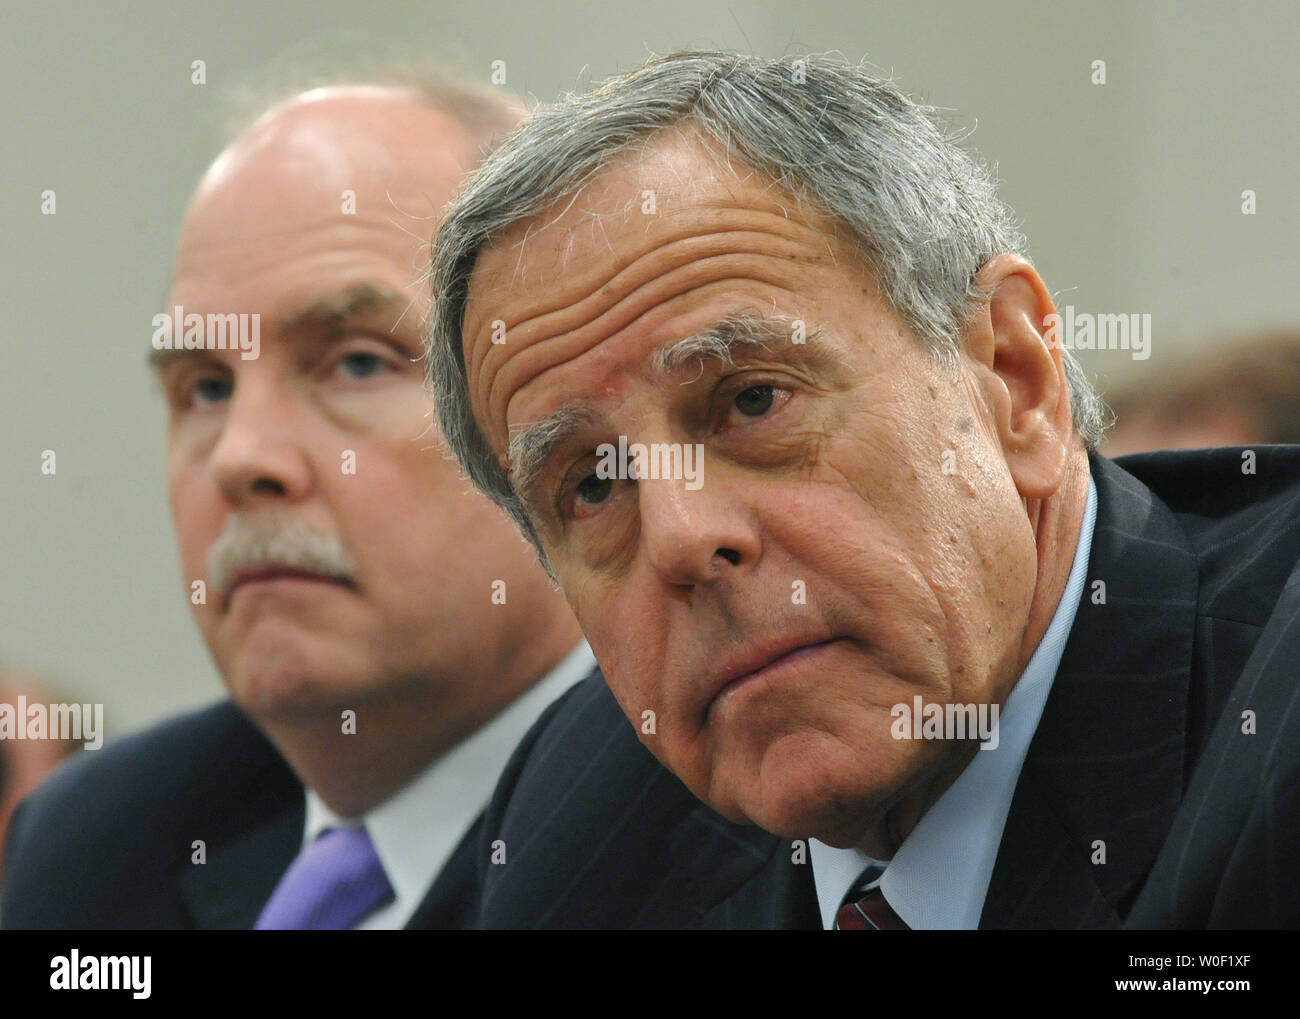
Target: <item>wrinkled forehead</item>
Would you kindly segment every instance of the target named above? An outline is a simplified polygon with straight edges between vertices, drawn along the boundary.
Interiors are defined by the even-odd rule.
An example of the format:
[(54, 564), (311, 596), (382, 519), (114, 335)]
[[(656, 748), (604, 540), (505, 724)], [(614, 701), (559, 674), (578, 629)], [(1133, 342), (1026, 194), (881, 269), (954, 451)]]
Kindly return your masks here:
[(721, 152), (717, 144), (684, 127), (660, 132), (616, 158), (584, 186), (563, 196), (540, 214), (517, 222), (479, 252), (471, 282), (465, 322), (502, 290), (524, 282), (542, 287), (583, 269), (583, 258), (610, 266), (620, 258), (613, 245), (616, 239), (634, 249), (638, 236), (649, 246), (680, 215), (706, 213), (711, 206), (727, 207), (765, 193), (783, 214), (795, 214), (799, 203), (769, 178)]
[(845, 244), (835, 227), (766, 176), (685, 130), (662, 132), (645, 145), (622, 156), (577, 192), (569, 194), (539, 215), (515, 225), (481, 250), (472, 275), (463, 320), (463, 348), (475, 417), (495, 449), (502, 450), (506, 437), (501, 411), (515, 389), (550, 365), (587, 353), (585, 364), (597, 368), (601, 357), (620, 355), (604, 342), (658, 302), (720, 277), (746, 275), (723, 268), (761, 252), (810, 261), (822, 258), (832, 265)]

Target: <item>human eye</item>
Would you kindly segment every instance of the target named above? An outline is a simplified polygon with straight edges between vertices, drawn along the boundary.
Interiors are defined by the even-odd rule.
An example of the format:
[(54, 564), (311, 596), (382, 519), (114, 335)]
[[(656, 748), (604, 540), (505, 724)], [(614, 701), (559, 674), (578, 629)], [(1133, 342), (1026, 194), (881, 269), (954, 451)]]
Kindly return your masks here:
[(198, 379), (189, 387), (190, 401), (195, 406), (209, 406), (223, 401), (229, 398), (233, 390), (233, 382), (228, 378), (217, 375), (208, 375)]
[(594, 474), (587, 474), (574, 488), (574, 505), (580, 510), (590, 510), (607, 502), (611, 497), (614, 483), (613, 479), (603, 479)]
[(398, 369), (393, 355), (377, 350), (373, 344), (351, 346), (341, 351), (330, 366), (330, 373), (349, 381), (361, 381), (379, 376)]
[(724, 427), (731, 427), (773, 416), (792, 398), (793, 394), (791, 390), (773, 383), (763, 382), (731, 388), (724, 417)]
[(617, 465), (610, 462), (608, 456), (592, 454), (581, 457), (565, 471), (560, 472), (554, 500), (555, 510), (562, 525), (590, 518), (600, 513), (611, 503), (618, 499), (620, 487), (625, 487), (629, 482), (620, 479)]
[(559, 509), (562, 520), (583, 520), (596, 515), (613, 497), (616, 481), (612, 478), (601, 477), (591, 462), (585, 462), (571, 471), (561, 486), (559, 496)]
[(186, 366), (164, 374), (163, 385), (170, 403), (178, 411), (200, 410), (217, 405), (229, 399), (233, 391), (233, 380), (227, 372), (214, 368), (211, 364)]

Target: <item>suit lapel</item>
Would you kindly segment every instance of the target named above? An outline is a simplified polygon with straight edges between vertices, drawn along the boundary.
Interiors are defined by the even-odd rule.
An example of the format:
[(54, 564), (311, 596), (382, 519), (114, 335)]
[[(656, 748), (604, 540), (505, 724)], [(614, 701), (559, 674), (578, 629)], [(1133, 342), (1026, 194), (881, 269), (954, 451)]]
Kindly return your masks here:
[(1118, 927), (1141, 886), (1167, 832), (1182, 792), (1198, 577), (1197, 558), (1172, 512), (1136, 479), (1105, 459), (1089, 456), (1098, 496), (1098, 511), (1084, 591), (1064, 655), (1020, 775), (983, 909), (980, 928), (1026, 928)]
[(191, 916), (196, 930), (251, 929), (279, 881), (301, 848), (305, 810), (300, 791), (297, 808), (280, 809), (265, 816), (241, 835), (217, 847), (209, 847), (206, 864), (186, 867), (177, 883), (179, 894)]
[(792, 864), (791, 844), (756, 827), (733, 824), (701, 804), (689, 812), (673, 831), (667, 855), (669, 864), (654, 888), (647, 888), (647, 901), (636, 921), (637, 927), (656, 928), (769, 929), (797, 925), (807, 912), (801, 909), (800, 878), (807, 877), (808, 901), (816, 915), (816, 899), (811, 887), (811, 866)]
[[(509, 763), (485, 821), (478, 854), (485, 867), (480, 925), (491, 928), (675, 929), (718, 925), (728, 918), (737, 927), (777, 926), (784, 899), (767, 888), (765, 873), (810, 870), (790, 864), (789, 844), (754, 827), (734, 825), (704, 806), (644, 748), (598, 672), (563, 698), (563, 724), (537, 726)], [(487, 864), (490, 846), (500, 846), (505, 865)]]
[[(700, 820), (715, 828), (719, 821), (725, 827), (718, 832), (716, 848), (710, 850), (712, 860), (726, 860), (725, 868), (731, 873), (719, 873), (711, 888), (700, 888), (697, 901), (701, 912), (697, 927), (728, 930), (821, 929), (822, 925), (806, 840), (801, 840), (798, 850), (793, 840), (779, 839), (756, 828), (740, 828), (723, 821), (710, 811), (701, 811)], [(689, 865), (698, 874), (707, 873), (703, 860)]]

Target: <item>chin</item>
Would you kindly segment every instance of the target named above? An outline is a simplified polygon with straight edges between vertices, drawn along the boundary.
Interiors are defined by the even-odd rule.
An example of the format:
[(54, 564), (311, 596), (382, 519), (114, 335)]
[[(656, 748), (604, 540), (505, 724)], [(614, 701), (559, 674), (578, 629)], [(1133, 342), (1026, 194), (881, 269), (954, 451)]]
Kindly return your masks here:
[(364, 685), (356, 673), (341, 669), (338, 657), (327, 663), (319, 663), (306, 656), (299, 656), (290, 660), (282, 656), (257, 656), (243, 652), (222, 672), (233, 700), (255, 721), (266, 723), (287, 723), (314, 720), (329, 716), (338, 722), (341, 710), (360, 707)]
[(270, 676), (263, 674), (233, 676), (229, 683), (233, 700), (254, 720), (263, 723), (285, 723), (317, 718), (334, 709), (339, 699), (331, 684), (316, 676)]
[(361, 644), (345, 627), (327, 637), (316, 627), (307, 628), (294, 621), (268, 615), (252, 631), (216, 633), (209, 647), (233, 700), (256, 721), (285, 721), (327, 713), (356, 707), (366, 684), (366, 674), (373, 669), (373, 662), (355, 661), (355, 647)]
[(813, 837), (832, 845), (855, 844), (879, 821), (882, 811), (874, 797), (859, 798), (841, 795), (828, 789), (811, 796), (802, 787), (791, 789), (764, 789), (754, 803), (740, 803), (744, 820), (782, 838), (799, 839)]
[(783, 838), (815, 838), (833, 846), (846, 847), (858, 844), (907, 790), (916, 786), (918, 777), (928, 772), (929, 754), (917, 753), (928, 748), (891, 740), (883, 746), (864, 739), (858, 748), (827, 734), (804, 734), (770, 744), (757, 762), (736, 771), (736, 781), (727, 783), (735, 792), (719, 798), (728, 809), (715, 808), (731, 819), (749, 822)]

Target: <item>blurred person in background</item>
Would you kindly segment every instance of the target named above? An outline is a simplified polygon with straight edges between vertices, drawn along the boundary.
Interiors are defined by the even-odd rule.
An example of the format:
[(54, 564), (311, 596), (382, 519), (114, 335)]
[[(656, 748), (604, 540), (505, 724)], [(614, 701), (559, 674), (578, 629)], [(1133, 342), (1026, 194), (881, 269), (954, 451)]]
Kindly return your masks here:
[[(454, 928), (469, 922), (475, 876), (473, 850), (479, 815), (512, 748), (546, 705), (595, 665), (568, 607), (502, 513), (468, 488), (429, 430), (434, 408), (423, 387), (421, 326), (430, 306), (423, 278), (430, 236), (462, 177), (520, 117), (520, 107), (503, 93), (440, 76), (314, 89), (272, 107), (215, 159), (183, 220), (168, 308), (177, 342), (155, 331), (150, 358), (167, 403), (168, 485), (186, 592), (231, 700), (156, 726), (66, 770), (26, 802), (15, 819), (3, 913), (8, 928)], [(207, 323), (201, 350), (178, 342), (192, 315), (260, 315), (256, 341), (220, 350)]]
[[(83, 747), (82, 740), (51, 738), (38, 739), (0, 738), (0, 887), (4, 880), (4, 860), (3, 849), (10, 819), (17, 806), (61, 762)], [(17, 718), (22, 716), (21, 705), (58, 703), (61, 695), (51, 691), (47, 682), (12, 670), (0, 669), (0, 706), (9, 705)]]
[(1128, 383), (1107, 396), (1116, 420), (1101, 449), (1109, 457), (1154, 450), (1300, 442), (1300, 333), (1290, 331), (1270, 333), (1224, 344), (1210, 354), (1184, 355), (1179, 363), (1163, 366), (1160, 374)]

